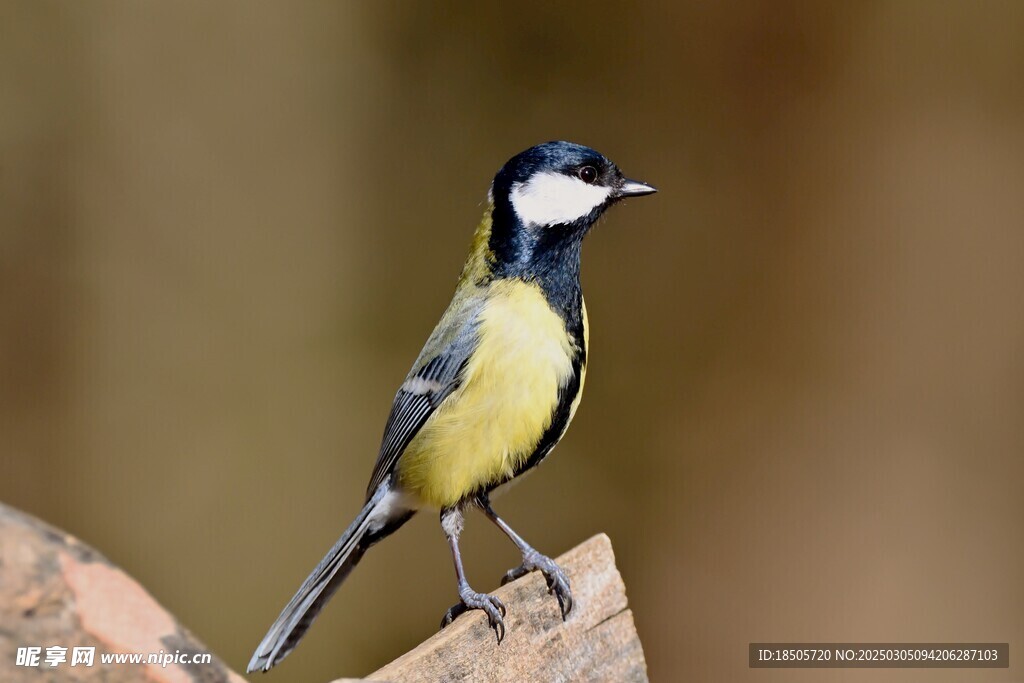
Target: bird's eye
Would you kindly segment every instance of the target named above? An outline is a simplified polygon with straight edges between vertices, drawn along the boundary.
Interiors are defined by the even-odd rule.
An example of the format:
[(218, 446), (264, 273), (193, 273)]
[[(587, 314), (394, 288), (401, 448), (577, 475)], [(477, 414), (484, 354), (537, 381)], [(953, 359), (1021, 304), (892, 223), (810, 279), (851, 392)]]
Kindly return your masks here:
[(580, 168), (578, 172), (578, 177), (584, 182), (588, 184), (594, 183), (597, 179), (598, 173), (595, 167), (587, 165)]

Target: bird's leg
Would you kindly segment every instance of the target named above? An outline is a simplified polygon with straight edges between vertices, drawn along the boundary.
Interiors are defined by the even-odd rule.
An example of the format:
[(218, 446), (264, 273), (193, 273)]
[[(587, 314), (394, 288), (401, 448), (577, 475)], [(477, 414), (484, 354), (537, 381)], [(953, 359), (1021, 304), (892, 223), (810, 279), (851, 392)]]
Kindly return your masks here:
[(460, 602), (447, 611), (441, 622), (441, 629), (452, 623), (456, 617), (467, 611), (479, 609), (485, 612), (500, 644), (505, 634), (505, 626), (503, 620), (507, 609), (497, 597), (473, 591), (466, 579), (459, 547), (459, 537), (462, 531), (464, 518), (460, 507), (444, 508), (440, 515), (441, 526), (446, 536), (452, 553), (456, 574)]
[(550, 593), (556, 596), (564, 620), (572, 608), (573, 604), (569, 580), (564, 571), (550, 558), (540, 553), (527, 543), (502, 519), (491, 508), (488, 497), (484, 495), (479, 497), (477, 502), (487, 517), (504, 532), (521, 551), (523, 560), (520, 566), (507, 572), (502, 581), (502, 585), (519, 578), (534, 570), (539, 570), (545, 578)]

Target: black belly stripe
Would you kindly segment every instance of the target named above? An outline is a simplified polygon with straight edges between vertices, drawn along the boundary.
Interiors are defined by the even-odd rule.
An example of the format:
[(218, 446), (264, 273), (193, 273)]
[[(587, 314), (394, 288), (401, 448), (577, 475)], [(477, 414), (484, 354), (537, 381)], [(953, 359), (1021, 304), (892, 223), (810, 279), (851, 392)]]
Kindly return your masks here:
[(578, 345), (576, 355), (572, 363), (572, 372), (568, 382), (559, 391), (558, 401), (553, 413), (551, 423), (540, 439), (533, 452), (513, 474), (513, 478), (541, 463), (550, 453), (566, 432), (572, 411), (572, 406), (581, 391), (581, 378), (587, 358), (586, 335), (582, 314), (582, 295), (577, 287), (572, 314), (566, 316), (567, 330), (571, 337)]
[(580, 379), (586, 356), (585, 349), (581, 349), (572, 365), (572, 374), (568, 382), (559, 391), (558, 402), (554, 410), (551, 424), (545, 431), (531, 455), (508, 477), (492, 483), (466, 496), (463, 500), (477, 500), (479, 496), (490, 492), (522, 474), (541, 463), (550, 453), (560, 440), (566, 431), (572, 410), (572, 405), (580, 390)]
[(531, 456), (516, 470), (513, 476), (517, 476), (541, 463), (559, 442), (567, 429), (572, 409), (572, 405), (580, 390), (580, 379), (583, 365), (585, 361), (585, 353), (581, 352), (573, 362), (572, 375), (569, 381), (559, 392), (559, 399), (553, 415), (551, 424), (545, 432)]
[(572, 411), (572, 406), (581, 389), (581, 376), (587, 359), (586, 336), (583, 317), (583, 300), (579, 277), (580, 240), (566, 240), (535, 251), (535, 258), (522, 268), (507, 268), (497, 273), (499, 277), (516, 277), (529, 282), (536, 282), (541, 288), (549, 305), (564, 321), (567, 332), (577, 345), (577, 353), (572, 362), (572, 373), (566, 384), (559, 389), (557, 403), (552, 415), (551, 423), (539, 440), (532, 453), (509, 477), (488, 485), (481, 491), (469, 495), (465, 499), (472, 499), (481, 493), (487, 493), (534, 467), (544, 460), (563, 436), (568, 426)]

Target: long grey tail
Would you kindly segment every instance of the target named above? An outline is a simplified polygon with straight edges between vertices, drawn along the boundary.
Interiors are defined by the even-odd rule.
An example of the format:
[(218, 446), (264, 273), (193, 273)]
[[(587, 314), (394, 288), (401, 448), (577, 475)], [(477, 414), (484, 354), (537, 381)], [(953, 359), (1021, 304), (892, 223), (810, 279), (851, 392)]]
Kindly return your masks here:
[(412, 516), (413, 510), (392, 510), (389, 482), (385, 481), (368, 500), (363, 509), (304, 582), (297, 592), (286, 605), (257, 648), (248, 665), (247, 672), (267, 671), (290, 653), (305, 634), (317, 616), (370, 546), (397, 529)]

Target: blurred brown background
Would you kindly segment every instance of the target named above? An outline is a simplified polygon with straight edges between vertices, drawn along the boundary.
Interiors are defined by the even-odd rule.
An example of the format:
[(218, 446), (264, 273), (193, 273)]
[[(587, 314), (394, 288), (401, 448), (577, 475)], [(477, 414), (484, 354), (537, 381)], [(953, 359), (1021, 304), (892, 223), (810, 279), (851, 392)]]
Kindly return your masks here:
[[(239, 671), (284, 602), (359, 508), (393, 392), (448, 300), (491, 176), (509, 156), (539, 141), (564, 137), (596, 147), (662, 193), (615, 209), (588, 240), (583, 270), (592, 328), (592, 357), (584, 406), (556, 456), (496, 505), (538, 547), (555, 555), (597, 531), (612, 536), (654, 680), (893, 681), (1023, 680), (1018, 665), (1008, 671), (749, 671), (748, 641), (1008, 641), (1019, 662), (1024, 631), (1024, 4), (905, 1), (855, 3), (723, 2), (534, 4), (5, 2), (0, 10), (0, 498), (81, 536), (127, 570)], [(428, 636), (455, 595), (450, 559), (433, 514), (424, 514), (368, 556), (294, 655), (264, 680), (315, 681), (366, 673)], [(518, 559), (512, 546), (476, 517), (465, 536), (470, 578), (486, 590)]]

